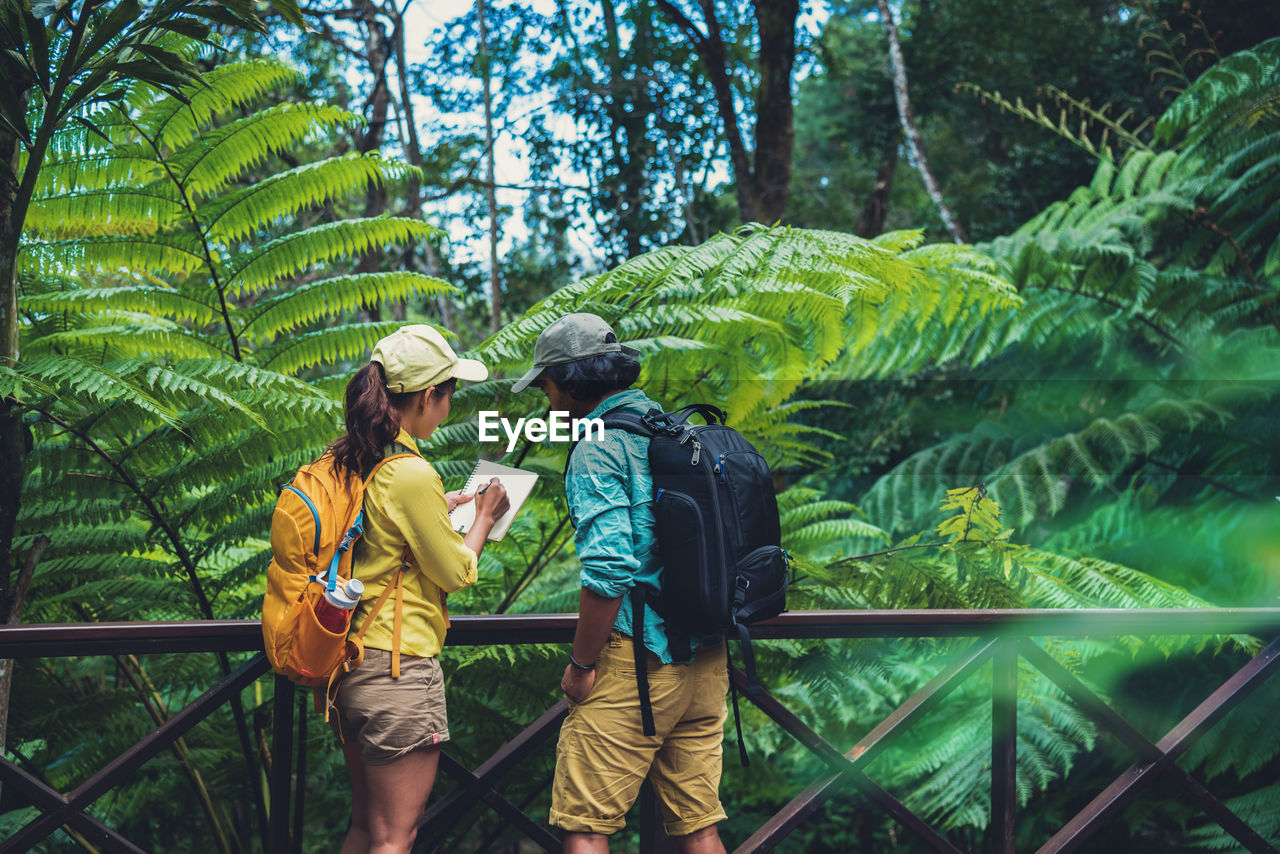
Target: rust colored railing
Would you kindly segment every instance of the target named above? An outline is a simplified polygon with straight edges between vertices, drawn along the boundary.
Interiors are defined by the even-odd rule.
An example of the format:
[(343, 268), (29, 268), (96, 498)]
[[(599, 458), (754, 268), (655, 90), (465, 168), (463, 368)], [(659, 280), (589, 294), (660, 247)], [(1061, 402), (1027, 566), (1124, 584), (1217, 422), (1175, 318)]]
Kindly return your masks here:
[[(962, 850), (869, 777), (865, 768), (896, 738), (987, 662), (992, 664), (992, 794), (987, 849), (995, 854), (1012, 854), (1017, 823), (1016, 768), (1017, 679), (1020, 657), (1054, 683), (1090, 717), (1138, 756), (1121, 775), (1039, 847), (1038, 854), (1076, 851), (1142, 789), (1160, 777), (1184, 791), (1188, 802), (1218, 822), (1246, 851), (1277, 853), (1277, 840), (1266, 840), (1176, 762), (1179, 757), (1272, 674), (1280, 663), (1280, 609), (1272, 609), (932, 611), (832, 611), (788, 613), (752, 628), (756, 639), (973, 637), (977, 640), (847, 751), (834, 746), (767, 692), (741, 694), (829, 766), (829, 775), (811, 784), (735, 849), (735, 854), (770, 851), (843, 787), (852, 787), (936, 851), (958, 853)], [(1204, 635), (1251, 634), (1272, 641), (1157, 741), (1150, 740), (1033, 640), (1038, 637)], [(86, 811), (93, 803), (194, 726), (270, 670), (260, 653), (217, 682), (213, 687), (69, 793), (61, 793), (0, 756), (0, 781), (23, 795), (41, 814), (0, 845), (0, 854), (31, 849), (59, 827), (71, 829), (105, 852), (137, 852), (142, 850)], [(0, 658), (16, 658), (192, 652), (250, 652), (262, 649), (259, 625), (250, 621), (0, 626)], [(424, 837), (442, 838), (470, 803), (483, 802), (545, 851), (559, 850), (557, 834), (497, 791), (500, 779), (555, 733), (568, 710), (561, 700), (473, 771), (444, 753), (439, 767), (459, 785), (429, 806), (420, 829)], [(305, 748), (306, 716), (295, 718), (296, 696), (292, 683), (275, 678), (270, 814), (261, 844), (272, 854), (299, 851), (302, 843), (302, 792), (292, 790), (294, 780), (305, 780)], [(454, 616), (450, 645), (500, 645), (570, 641), (575, 615)], [(650, 797), (642, 803), (641, 846), (644, 852), (668, 851)], [(734, 668), (730, 677), (745, 690), (745, 676)]]

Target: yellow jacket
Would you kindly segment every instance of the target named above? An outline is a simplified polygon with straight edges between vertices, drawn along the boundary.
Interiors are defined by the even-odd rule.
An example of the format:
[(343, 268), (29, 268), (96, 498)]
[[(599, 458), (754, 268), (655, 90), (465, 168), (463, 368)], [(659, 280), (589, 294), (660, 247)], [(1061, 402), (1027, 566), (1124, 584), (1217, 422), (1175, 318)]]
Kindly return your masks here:
[[(386, 585), (393, 582), (406, 546), (412, 552), (403, 582), (403, 609), (401, 631), (401, 654), (428, 658), (440, 654), (448, 624), (444, 594), (465, 588), (476, 582), (477, 557), (450, 526), (442, 481), (435, 469), (416, 452), (416, 445), (408, 433), (402, 430), (395, 441), (414, 451), (415, 456), (385, 462), (365, 488), (365, 532), (355, 545), (353, 575), (364, 583), (366, 591), (350, 622), (353, 635), (362, 626), (372, 605)], [(364, 646), (389, 651), (393, 650), (394, 591), (364, 635)]]

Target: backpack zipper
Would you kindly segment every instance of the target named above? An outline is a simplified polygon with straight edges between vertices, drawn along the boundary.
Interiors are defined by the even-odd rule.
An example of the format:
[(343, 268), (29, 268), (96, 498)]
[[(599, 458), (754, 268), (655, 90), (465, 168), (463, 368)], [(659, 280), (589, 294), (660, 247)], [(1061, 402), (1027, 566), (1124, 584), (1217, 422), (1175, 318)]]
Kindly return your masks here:
[(728, 456), (736, 454), (750, 454), (754, 456), (759, 456), (756, 452), (748, 450), (735, 450), (725, 452), (719, 455), (713, 470), (719, 477), (721, 483), (725, 486), (732, 514), (734, 518), (734, 526), (738, 537), (737, 544), (740, 548), (745, 548), (745, 533), (742, 527), (742, 522), (735, 494), (732, 488), (728, 487), (726, 461)]
[[(716, 475), (708, 468), (706, 472), (711, 502), (711, 520), (710, 529), (718, 532), (723, 530), (723, 520), (719, 495), (719, 489), (716, 483)], [(729, 574), (731, 555), (727, 553), (725, 537), (716, 535), (713, 558), (718, 560), (723, 571), (722, 577), (728, 578)], [(730, 610), (732, 605), (730, 591), (722, 589), (718, 591), (724, 607)], [(695, 442), (694, 454), (695, 466), (701, 447), (700, 443)], [(723, 610), (717, 619), (725, 618), (731, 616), (728, 610)], [(721, 624), (717, 629), (727, 627), (728, 623)]]

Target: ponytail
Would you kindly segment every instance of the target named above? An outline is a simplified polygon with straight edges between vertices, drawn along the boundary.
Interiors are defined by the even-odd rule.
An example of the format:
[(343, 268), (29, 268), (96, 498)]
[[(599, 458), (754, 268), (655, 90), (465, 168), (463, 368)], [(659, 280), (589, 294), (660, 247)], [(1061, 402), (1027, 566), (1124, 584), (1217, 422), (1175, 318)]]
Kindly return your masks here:
[(336, 464), (344, 468), (349, 476), (353, 474), (363, 477), (384, 457), (386, 447), (394, 441), (400, 430), (401, 410), (417, 392), (395, 393), (386, 391), (383, 365), (372, 361), (356, 373), (345, 389), (345, 422), (347, 433), (330, 446)]

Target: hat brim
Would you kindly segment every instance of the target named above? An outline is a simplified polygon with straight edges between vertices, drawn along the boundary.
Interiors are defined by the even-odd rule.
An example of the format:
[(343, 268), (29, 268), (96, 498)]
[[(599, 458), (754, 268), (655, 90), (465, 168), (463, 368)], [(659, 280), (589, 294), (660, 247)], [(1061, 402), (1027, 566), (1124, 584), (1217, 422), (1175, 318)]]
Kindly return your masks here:
[(619, 351), (625, 355), (632, 358), (637, 358), (641, 356), (640, 351), (634, 348), (624, 344), (619, 344)]
[(534, 366), (512, 385), (512, 393), (519, 393), (529, 387), (532, 383), (538, 379), (546, 368), (539, 366)]
[(459, 358), (451, 371), (451, 377), (470, 382), (481, 382), (488, 378), (488, 370), (483, 364), (475, 360)]

